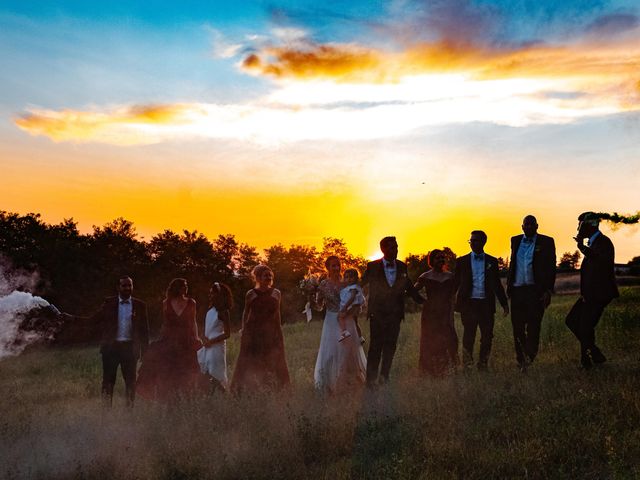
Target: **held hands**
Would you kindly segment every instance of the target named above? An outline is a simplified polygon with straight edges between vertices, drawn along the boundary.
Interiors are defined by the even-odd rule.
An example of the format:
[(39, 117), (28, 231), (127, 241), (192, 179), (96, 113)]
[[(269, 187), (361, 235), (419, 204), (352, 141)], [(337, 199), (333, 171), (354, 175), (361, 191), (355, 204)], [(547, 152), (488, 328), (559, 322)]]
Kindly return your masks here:
[(508, 316), (510, 311), (509, 308), (508, 304), (507, 304), (503, 306), (503, 316)]

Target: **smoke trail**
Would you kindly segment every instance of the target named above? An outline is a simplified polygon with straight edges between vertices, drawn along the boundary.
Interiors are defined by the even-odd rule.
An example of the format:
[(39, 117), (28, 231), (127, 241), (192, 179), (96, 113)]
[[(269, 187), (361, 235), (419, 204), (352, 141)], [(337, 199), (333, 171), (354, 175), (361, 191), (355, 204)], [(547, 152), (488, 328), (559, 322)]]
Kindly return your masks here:
[(46, 334), (39, 328), (33, 328), (41, 324), (35, 320), (38, 316), (32, 317), (33, 313), (40, 314), (40, 310), (52, 306), (45, 300), (38, 296), (34, 296), (26, 292), (14, 291), (8, 295), (0, 297), (0, 359), (10, 356), (20, 354), (28, 345), (51, 336)]
[(633, 215), (622, 215), (616, 212), (611, 214), (609, 213), (600, 212), (595, 214), (600, 220), (604, 220), (614, 224), (628, 224), (626, 225), (636, 224), (640, 222), (640, 211)]
[(39, 341), (52, 339), (60, 325), (58, 309), (42, 298), (22, 290), (31, 290), (39, 283), (39, 277), (37, 273), (30, 273), (20, 270), (13, 269), (7, 260), (0, 256), (0, 359), (10, 356), (19, 354), (29, 345)]

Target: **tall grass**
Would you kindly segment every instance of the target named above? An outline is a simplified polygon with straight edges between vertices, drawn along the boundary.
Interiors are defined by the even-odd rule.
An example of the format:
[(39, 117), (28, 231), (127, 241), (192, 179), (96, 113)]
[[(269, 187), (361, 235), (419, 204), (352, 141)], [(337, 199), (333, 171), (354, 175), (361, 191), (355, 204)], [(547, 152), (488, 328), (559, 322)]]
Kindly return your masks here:
[[(312, 374), (321, 330), (321, 323), (285, 325), (285, 342), (294, 389), (288, 394), (234, 398), (228, 395), (215, 395), (186, 400), (170, 406), (139, 402), (133, 411), (126, 410), (123, 397), (111, 411), (103, 411), (99, 400), (100, 366), (97, 348), (34, 350), (0, 363), (0, 478), (147, 478), (151, 479), (222, 478), (436, 478), (640, 478), (640, 379), (638, 375), (640, 328), (640, 289), (627, 287), (606, 312), (597, 330), (599, 342), (610, 361), (601, 368), (590, 371), (578, 370), (579, 346), (564, 325), (564, 317), (575, 297), (556, 296), (543, 321), (541, 351), (535, 365), (525, 376), (516, 370), (509, 318), (497, 317), (490, 371), (459, 373), (443, 379), (422, 379), (417, 376), (419, 316), (411, 315), (403, 325), (390, 385), (379, 390), (325, 399), (314, 394)], [(238, 337), (228, 343), (231, 371), (238, 351)], [(120, 378), (117, 393), (123, 394)]]

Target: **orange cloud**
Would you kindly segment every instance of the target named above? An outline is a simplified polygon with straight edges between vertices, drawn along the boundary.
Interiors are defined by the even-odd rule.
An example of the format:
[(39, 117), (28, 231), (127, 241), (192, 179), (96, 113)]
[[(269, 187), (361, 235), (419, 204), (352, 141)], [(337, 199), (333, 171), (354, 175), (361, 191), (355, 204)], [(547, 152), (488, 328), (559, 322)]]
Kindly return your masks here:
[[(85, 111), (64, 110), (60, 111), (44, 110), (35, 110), (16, 119), (14, 124), (33, 135), (44, 135), (57, 142), (64, 141), (100, 140), (112, 143), (125, 145), (141, 143), (132, 127), (141, 126), (185, 123), (186, 106), (179, 104), (173, 105), (139, 105), (121, 108), (109, 113)], [(124, 135), (119, 127), (125, 124), (129, 131)]]
[(542, 45), (508, 49), (493, 49), (466, 43), (439, 42), (418, 44), (399, 52), (391, 52), (347, 44), (310, 44), (294, 47), (269, 47), (247, 56), (240, 66), (247, 72), (282, 79), (307, 80), (329, 80), (348, 83), (395, 83), (408, 76), (438, 73), (462, 73), (478, 79), (522, 78), (540, 77), (555, 78), (638, 76), (637, 66), (640, 59), (640, 49), (635, 42), (614, 45), (578, 44), (566, 46), (550, 46)]
[(346, 45), (335, 46), (329, 45), (318, 45), (310, 49), (268, 48), (261, 55), (253, 54), (246, 57), (242, 63), (242, 67), (249, 72), (277, 77), (316, 78), (335, 78), (349, 80), (355, 72), (362, 72), (380, 71), (383, 66), (384, 56), (379, 52)]

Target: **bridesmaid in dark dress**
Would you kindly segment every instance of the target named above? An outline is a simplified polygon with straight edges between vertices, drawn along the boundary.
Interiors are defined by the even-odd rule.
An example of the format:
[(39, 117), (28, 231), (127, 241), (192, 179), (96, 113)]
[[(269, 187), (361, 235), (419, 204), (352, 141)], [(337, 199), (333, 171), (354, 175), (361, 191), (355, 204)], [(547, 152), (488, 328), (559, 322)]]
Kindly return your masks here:
[(137, 389), (144, 398), (166, 400), (190, 393), (194, 390), (199, 372), (199, 365), (197, 361), (197, 350), (201, 348), (202, 344), (198, 336), (196, 321), (196, 302), (191, 298), (187, 296), (188, 288), (186, 280), (181, 278), (172, 280), (167, 290), (165, 299), (162, 306), (163, 321), (159, 340), (150, 346), (144, 358), (139, 372)]
[(419, 367), (421, 375), (442, 376), (450, 372), (455, 368), (458, 358), (457, 349), (458, 341), (453, 319), (454, 303), (454, 275), (446, 270), (446, 262), (444, 252), (437, 249), (430, 252), (428, 261), (431, 269), (421, 275), (415, 285), (416, 289), (424, 288), (426, 293), (426, 300), (423, 305), (421, 324)]
[(240, 349), (231, 384), (231, 391), (237, 394), (248, 392), (254, 392), (268, 390), (280, 390), (289, 386), (290, 380), (285, 355), (283, 335), (281, 327), (280, 305), (281, 295), (279, 291), (272, 287), (274, 276), (273, 272), (267, 265), (257, 265), (252, 273), (256, 283), (256, 287), (248, 291), (245, 298), (245, 305), (243, 313)]

